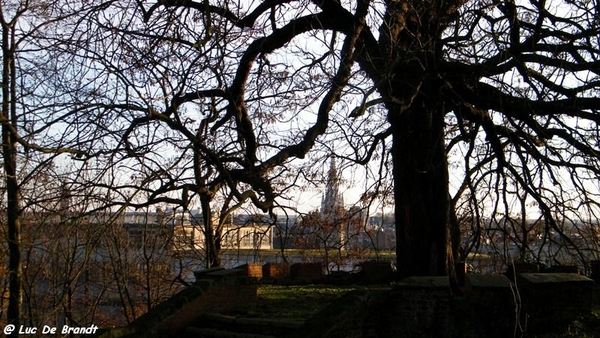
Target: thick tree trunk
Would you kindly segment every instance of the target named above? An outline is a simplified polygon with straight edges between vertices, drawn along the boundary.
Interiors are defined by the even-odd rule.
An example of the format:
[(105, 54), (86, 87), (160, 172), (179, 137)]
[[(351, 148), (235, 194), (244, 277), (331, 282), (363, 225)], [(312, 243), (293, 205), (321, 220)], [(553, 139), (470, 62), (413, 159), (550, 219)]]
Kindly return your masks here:
[(383, 59), (381, 63), (387, 65), (379, 71), (386, 76), (376, 79), (379, 91), (387, 101), (386, 106), (389, 111), (388, 119), (392, 130), (392, 151), (397, 242), (397, 261), (399, 277), (433, 275), (454, 275), (449, 232), (451, 221), (447, 158), (445, 150), (444, 127), (445, 108), (440, 97), (444, 82), (440, 81), (437, 66), (442, 54), (439, 42), (443, 32), (445, 19), (455, 14), (458, 2), (450, 1), (386, 1), (386, 12), (379, 39)]
[(447, 275), (449, 262), (449, 238), (448, 233), (450, 204), (448, 189), (448, 170), (444, 139), (444, 113), (422, 100), (416, 100), (409, 109), (389, 120), (393, 131), (392, 156), (393, 160), (395, 208), (397, 239), (397, 264), (400, 277), (432, 275)]

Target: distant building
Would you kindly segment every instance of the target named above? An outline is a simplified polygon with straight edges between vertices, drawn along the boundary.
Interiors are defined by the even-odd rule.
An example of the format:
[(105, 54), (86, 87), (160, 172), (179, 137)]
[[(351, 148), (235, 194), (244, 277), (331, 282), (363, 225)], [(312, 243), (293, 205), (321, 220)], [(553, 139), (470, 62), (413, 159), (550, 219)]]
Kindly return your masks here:
[(241, 214), (233, 217), (232, 223), (224, 228), (224, 238), (222, 242), (222, 249), (229, 250), (252, 249), (252, 250), (273, 249), (273, 228), (269, 220), (259, 215)]
[[(153, 238), (166, 235), (171, 238), (170, 244), (175, 251), (184, 251), (202, 250), (205, 245), (206, 237), (201, 214), (197, 211), (187, 212), (175, 211), (171, 210), (166, 211), (158, 210), (154, 212), (125, 212), (120, 215), (118, 221), (122, 223), (133, 245), (140, 247)], [(267, 222), (253, 215), (238, 215), (231, 218), (223, 225), (221, 245), (224, 250), (255, 249), (273, 249), (273, 229)]]
[(366, 247), (371, 247), (378, 250), (386, 251), (395, 250), (396, 246), (396, 237), (395, 220), (393, 214), (380, 215), (370, 216), (367, 226), (368, 237), (363, 245)]

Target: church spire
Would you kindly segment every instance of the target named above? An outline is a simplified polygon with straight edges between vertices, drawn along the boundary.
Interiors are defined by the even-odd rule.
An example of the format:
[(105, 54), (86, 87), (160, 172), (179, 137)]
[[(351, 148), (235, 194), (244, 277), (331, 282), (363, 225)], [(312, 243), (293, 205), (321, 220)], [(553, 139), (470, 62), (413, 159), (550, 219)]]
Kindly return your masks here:
[(330, 168), (327, 177), (326, 188), (325, 193), (322, 199), (321, 206), (321, 215), (333, 215), (343, 209), (344, 205), (343, 197), (339, 190), (340, 190), (340, 180), (338, 172), (336, 166), (335, 158), (333, 155), (331, 158)]

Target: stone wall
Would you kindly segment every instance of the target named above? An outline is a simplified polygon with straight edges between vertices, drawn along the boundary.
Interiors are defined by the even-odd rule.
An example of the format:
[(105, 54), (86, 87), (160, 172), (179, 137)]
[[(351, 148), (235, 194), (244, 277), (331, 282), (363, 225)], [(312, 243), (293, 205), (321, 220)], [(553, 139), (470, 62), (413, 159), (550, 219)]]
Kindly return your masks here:
[(162, 321), (151, 330), (151, 336), (156, 337), (161, 337), (172, 336), (174, 330), (178, 328), (185, 328), (195, 321), (203, 314), (209, 312), (222, 312), (243, 309), (256, 301), (257, 297), (257, 286), (241, 279), (213, 283), (202, 295), (179, 310), (176, 314)]
[(593, 280), (577, 274), (569, 273), (531, 273), (518, 275), (517, 284), (520, 294), (522, 304), (521, 311), (521, 323), (527, 323), (527, 332), (542, 332), (551, 331), (559, 327), (564, 326), (581, 316), (591, 313), (593, 300), (594, 286)]
[[(466, 274), (461, 294), (452, 293), (448, 277), (410, 277), (397, 282), (391, 290), (361, 291), (348, 294), (308, 321), (303, 329), (289, 337), (349, 338), (370, 337), (391, 337), (418, 338), (425, 337), (448, 338), (453, 337), (476, 338), (480, 337), (499, 338), (518, 336), (524, 333), (533, 336), (554, 331), (583, 315), (591, 313), (594, 289), (594, 280), (572, 273), (522, 273), (513, 282), (503, 275), (486, 275)], [(173, 336), (177, 329), (187, 327), (206, 312), (220, 312), (242, 308), (256, 301), (257, 297), (256, 278), (247, 277), (260, 269), (261, 273), (266, 269), (271, 275), (278, 271), (275, 266), (264, 267), (256, 263), (251, 267), (227, 270), (215, 269), (198, 272), (196, 286), (185, 289), (168, 301), (158, 306), (125, 328), (110, 331), (101, 337), (114, 337)], [(290, 269), (291, 276), (299, 281), (321, 280), (323, 271), (321, 263), (311, 264), (295, 264)]]
[(453, 294), (447, 277), (413, 277), (402, 280), (390, 291), (365, 292), (349, 295), (308, 321), (305, 330), (294, 337), (321, 337), (326, 338), (351, 337), (388, 337), (419, 338), (423, 337), (450, 338), (460, 337), (465, 338), (503, 338), (523, 335), (533, 336), (559, 330), (581, 315), (590, 314), (593, 289), (593, 281), (577, 274), (537, 274), (522, 274), (516, 285), (503, 275), (466, 275), (462, 294)]
[(103, 338), (134, 337), (171, 337), (177, 330), (182, 329), (194, 322), (203, 314), (209, 312), (218, 312), (242, 309), (255, 302), (257, 298), (257, 286), (252, 278), (240, 277), (241, 269), (233, 270), (215, 269), (209, 272), (196, 274), (203, 279), (196, 280), (196, 285), (186, 288), (168, 300), (158, 305), (126, 327), (109, 330), (96, 335)]
[(453, 312), (452, 295), (447, 277), (412, 277), (401, 281), (389, 294), (386, 300), (391, 302), (390, 306), (382, 306), (381, 309), (386, 309), (385, 313), (381, 313), (378, 318), (385, 318), (393, 324), (386, 327), (382, 321), (377, 331), (379, 337), (455, 337), (451, 316)]
[(465, 274), (464, 295), (461, 297), (455, 297), (455, 307), (457, 315), (454, 316), (454, 324), (462, 337), (513, 337), (516, 326), (515, 301), (515, 290), (510, 280), (505, 275), (489, 275)]
[(422, 278), (412, 278), (405, 280), (392, 290), (362, 291), (356, 291), (348, 294), (308, 321), (304, 330), (296, 334), (292, 338), (349, 338), (372, 337), (457, 337), (451, 333), (452, 296), (447, 278), (441, 277), (426, 277)]

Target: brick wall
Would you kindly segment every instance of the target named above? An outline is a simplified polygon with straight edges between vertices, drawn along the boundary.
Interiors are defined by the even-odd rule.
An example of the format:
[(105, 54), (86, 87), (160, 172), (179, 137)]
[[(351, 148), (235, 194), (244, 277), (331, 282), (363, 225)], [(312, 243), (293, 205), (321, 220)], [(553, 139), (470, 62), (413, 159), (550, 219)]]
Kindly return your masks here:
[(278, 279), (289, 278), (290, 276), (290, 265), (285, 263), (268, 263), (263, 266), (263, 277), (268, 278)]
[(235, 268), (237, 269), (241, 269), (244, 271), (244, 275), (248, 277), (250, 277), (260, 279), (263, 277), (263, 268), (262, 264), (258, 263), (248, 263)]

